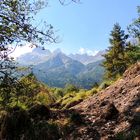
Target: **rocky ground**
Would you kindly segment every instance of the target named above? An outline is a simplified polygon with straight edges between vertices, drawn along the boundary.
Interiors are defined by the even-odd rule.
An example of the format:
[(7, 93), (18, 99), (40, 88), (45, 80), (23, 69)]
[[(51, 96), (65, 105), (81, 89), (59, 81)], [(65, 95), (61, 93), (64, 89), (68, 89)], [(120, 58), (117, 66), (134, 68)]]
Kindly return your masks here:
[(140, 133), (140, 79), (140, 63), (137, 63), (129, 68), (123, 75), (122, 79), (120, 79), (110, 86), (104, 90), (85, 100), (79, 104), (73, 107), (73, 109), (79, 112), (82, 117), (84, 124), (76, 127), (73, 132), (69, 135), (67, 139), (72, 140), (76, 140), (74, 139), (81, 140), (115, 140), (120, 139), (133, 140), (135, 136), (136, 138), (134, 139), (140, 139), (139, 135)]

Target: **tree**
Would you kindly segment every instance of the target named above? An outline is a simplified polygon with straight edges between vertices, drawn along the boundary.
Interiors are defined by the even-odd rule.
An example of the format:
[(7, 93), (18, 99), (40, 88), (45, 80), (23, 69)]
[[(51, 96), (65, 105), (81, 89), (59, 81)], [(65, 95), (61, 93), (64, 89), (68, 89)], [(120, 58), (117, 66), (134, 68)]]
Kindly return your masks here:
[(137, 62), (138, 61), (140, 61), (140, 46), (136, 44), (132, 44), (131, 42), (128, 42), (125, 50), (125, 59), (127, 67)]
[[(9, 90), (4, 90), (6, 89), (5, 87), (10, 85), (8, 80), (10, 79), (10, 82), (15, 84), (18, 83), (18, 79), (14, 77), (16, 77), (17, 73), (15, 74), (13, 70), (15, 70), (16, 66), (13, 60), (9, 55), (11, 53), (15, 50), (16, 46), (18, 46), (26, 42), (30, 42), (33, 44), (32, 46), (40, 44), (49, 43), (53, 43), (57, 42), (58, 37), (56, 36), (52, 25), (45, 22), (44, 21), (44, 25), (43, 29), (41, 29), (37, 26), (32, 25), (34, 19), (34, 15), (36, 15), (39, 10), (47, 6), (48, 4), (48, 0), (1, 0), (0, 3), (0, 78), (1, 90), (4, 92), (0, 92), (4, 95), (12, 93), (13, 91), (12, 92), (9, 86)], [(66, 1), (63, 0), (59, 0), (61, 4), (65, 4)], [(74, 2), (78, 2), (78, 0), (71, 0)], [(13, 47), (10, 47), (12, 43)], [(1, 99), (3, 101), (6, 99)], [(5, 81), (4, 79), (6, 79), (6, 82)], [(10, 95), (9, 97), (7, 99), (9, 99)]]
[(129, 43), (127, 48), (126, 51), (126, 56), (128, 59), (130, 64), (132, 64), (138, 61), (140, 61), (140, 6), (137, 7), (138, 14), (138, 18), (133, 21), (133, 23), (128, 26), (128, 30), (131, 36), (136, 40), (137, 40), (137, 43), (133, 45), (132, 43)]
[(140, 6), (137, 7), (138, 14), (138, 18), (134, 20), (134, 22), (128, 26), (128, 30), (129, 32), (132, 36), (133, 37), (138, 39), (138, 40), (140, 44)]
[(104, 68), (105, 66), (106, 71), (105, 76), (106, 74), (106, 78), (113, 79), (117, 77), (117, 76), (122, 74), (126, 69), (125, 57), (125, 53), (126, 41), (128, 37), (128, 35), (125, 35), (124, 30), (123, 31), (118, 23), (116, 23), (113, 28), (113, 31), (112, 29), (110, 36), (111, 34), (111, 39), (110, 37), (109, 41), (111, 45), (107, 51), (108, 52), (104, 55), (105, 61), (103, 63)]
[[(44, 25), (43, 29), (41, 29), (37, 26), (32, 25), (32, 21), (34, 20), (34, 15), (36, 15), (39, 10), (47, 6), (48, 4), (48, 0), (4, 0), (0, 1), (0, 47), (1, 59), (7, 57), (9, 53), (14, 50), (10, 47), (7, 45), (14, 43), (14, 47), (17, 44), (25, 42), (25, 41), (30, 42), (33, 44), (37, 44), (39, 43), (44, 44), (44, 42), (47, 43), (52, 43), (56, 42), (58, 37), (56, 36), (55, 35), (52, 25), (45, 22), (44, 21)], [(68, 0), (59, 0), (61, 4), (66, 4), (64, 3)], [(74, 2), (78, 2), (80, 0), (71, 0)]]
[[(0, 46), (0, 51), (4, 51), (8, 45), (16, 42), (17, 43), (24, 41), (35, 43), (39, 43), (38, 42), (43, 44), (45, 42), (52, 42), (50, 43), (56, 42), (57, 37), (55, 35), (53, 30), (53, 26), (50, 24), (48, 24), (44, 23), (44, 28), (41, 30), (38, 26), (34, 26), (33, 27), (32, 22), (34, 19), (34, 15), (41, 9), (47, 6), (48, 4), (48, 0), (24, 0), (3, 0), (1, 1), (0, 2)], [(61, 4), (65, 4), (66, 0), (59, 0)], [(71, 0), (74, 2), (78, 2), (80, 0)]]

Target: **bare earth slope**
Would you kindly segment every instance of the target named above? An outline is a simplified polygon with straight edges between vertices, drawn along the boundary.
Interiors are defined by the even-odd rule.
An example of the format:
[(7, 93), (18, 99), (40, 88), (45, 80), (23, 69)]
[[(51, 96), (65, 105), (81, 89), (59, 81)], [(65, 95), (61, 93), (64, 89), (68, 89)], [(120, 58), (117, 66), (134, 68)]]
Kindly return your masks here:
[[(129, 140), (134, 139), (133, 137), (139, 137), (140, 123), (140, 62), (130, 67), (124, 74), (122, 78), (115, 82), (115, 83), (104, 90), (89, 98), (85, 100), (79, 104), (73, 107), (73, 109), (79, 112), (83, 117), (83, 118), (85, 125), (79, 126), (77, 126), (73, 132), (69, 135), (69, 139), (94, 140), (114, 140), (121, 139), (122, 136)], [(125, 133), (123, 134), (120, 133)]]

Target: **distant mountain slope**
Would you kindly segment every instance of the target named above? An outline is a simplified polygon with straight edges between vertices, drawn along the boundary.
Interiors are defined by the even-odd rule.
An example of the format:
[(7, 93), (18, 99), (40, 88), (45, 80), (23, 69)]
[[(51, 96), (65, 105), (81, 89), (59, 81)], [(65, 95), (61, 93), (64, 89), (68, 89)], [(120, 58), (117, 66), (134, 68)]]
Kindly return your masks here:
[(52, 55), (48, 60), (35, 66), (34, 68), (37, 69), (41, 69), (46, 71), (46, 72), (50, 71), (59, 70), (65, 70), (71, 73), (72, 74), (76, 74), (80, 72), (80, 71), (84, 69), (84, 65), (81, 63), (68, 57), (64, 54), (60, 52), (60, 53)]
[(101, 82), (104, 72), (104, 69), (101, 65), (101, 64), (103, 60), (99, 60), (101, 61), (94, 62), (89, 64), (85, 66), (85, 70), (83, 71), (77, 76), (80, 84), (82, 85), (82, 87), (86, 88), (90, 89), (89, 88), (93, 87), (94, 83), (96, 82), (98, 82), (96, 83)]
[(38, 79), (46, 83), (50, 86), (63, 87), (66, 85), (64, 84), (74, 84), (80, 87), (89, 88), (91, 88), (94, 84), (96, 82), (100, 82), (102, 78), (104, 69), (100, 66), (100, 63), (103, 61), (100, 61), (87, 65), (82, 64), (82, 63), (72, 59), (68, 57), (64, 54), (60, 52), (60, 53), (53, 55), (50, 59), (43, 63), (38, 64), (33, 67), (34, 72)]
[(20, 56), (21, 57), (18, 57), (16, 61), (20, 63), (20, 64), (27, 65), (34, 65), (45, 61), (48, 60), (49, 56), (50, 58), (51, 52), (50, 51), (46, 49), (44, 50), (40, 48), (34, 48), (32, 52), (28, 53), (25, 54)]
[[(64, 87), (68, 83), (76, 85), (83, 88), (91, 88), (94, 84), (95, 82), (99, 82), (103, 79), (102, 78), (104, 71), (102, 67), (99, 65), (102, 63), (102, 59), (101, 61), (102, 56), (97, 56), (97, 54), (96, 53), (96, 58), (100, 58), (99, 59), (99, 61), (93, 60), (96, 61), (86, 65), (77, 60), (74, 59), (61, 52), (62, 51), (58, 49), (53, 52), (51, 52), (48, 50), (42, 50), (39, 48), (35, 48), (32, 53), (30, 53), (23, 55), (17, 59), (18, 63), (24, 65), (32, 65), (34, 74), (35, 74), (38, 79), (38, 80), (42, 81), (46, 83), (50, 86), (60, 87)], [(92, 57), (94, 56), (90, 56), (88, 57)], [(82, 59), (82, 54), (81, 57)], [(84, 54), (83, 57), (85, 56)]]
[(83, 64), (68, 57), (64, 54), (60, 52), (61, 53), (55, 54), (47, 61), (43, 63), (37, 64), (39, 65), (34, 66), (33, 70), (38, 79), (48, 84), (49, 86), (53, 86), (64, 87), (66, 83), (71, 83), (75, 84), (75, 83), (77, 80), (76, 75), (85, 69), (85, 66)]

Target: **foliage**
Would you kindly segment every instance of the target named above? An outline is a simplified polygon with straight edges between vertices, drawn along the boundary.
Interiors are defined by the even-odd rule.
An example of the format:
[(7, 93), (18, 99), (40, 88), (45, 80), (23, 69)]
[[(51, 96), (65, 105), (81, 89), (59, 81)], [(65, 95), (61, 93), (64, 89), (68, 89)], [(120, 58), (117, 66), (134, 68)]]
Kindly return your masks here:
[(110, 40), (109, 40), (111, 45), (107, 51), (108, 52), (104, 55), (105, 61), (104, 60), (103, 65), (106, 71), (105, 72), (105, 78), (107, 78), (111, 80), (114, 80), (120, 77), (129, 66), (140, 60), (140, 47), (138, 45), (134, 44), (134, 46), (131, 42), (127, 42), (128, 36), (129, 35), (125, 35), (124, 30), (123, 31), (118, 23), (116, 24), (115, 24), (113, 29), (110, 34), (111, 36)]
[(42, 118), (37, 120), (34, 119), (30, 117), (30, 113), (26, 111), (21, 109), (22, 108), (11, 108), (11, 111), (5, 112), (0, 113), (1, 118), (0, 119), (1, 127), (0, 125), (1, 131), (0, 139), (8, 139), (12, 140), (19, 139), (23, 138), (24, 140), (28, 139), (29, 140), (35, 140), (42, 139), (40, 140), (50, 139), (55, 140), (60, 138), (60, 134), (62, 133), (59, 129), (59, 128), (58, 124), (52, 121), (48, 121), (44, 119), (42, 121)]
[(104, 89), (113, 84), (115, 80), (114, 81), (112, 80), (105, 80), (100, 84), (99, 89), (100, 90)]
[(30, 128), (31, 124), (31, 122), (27, 112), (26, 111), (19, 108), (11, 108), (7, 113), (2, 115), (1, 122), (2, 120), (1, 125), (1, 134), (0, 139), (11, 139), (9, 140), (19, 139), (29, 131), (26, 131)]
[(44, 43), (44, 41), (50, 42), (54, 42), (55, 40), (54, 36), (53, 27), (52, 26), (48, 24), (44, 30), (40, 30), (37, 26), (35, 28), (32, 24), (32, 22), (34, 19), (33, 15), (37, 14), (37, 13), (40, 9), (45, 7), (48, 3), (48, 1), (42, 1), (36, 0), (38, 1), (22, 0), (4, 0), (0, 2), (0, 10), (1, 8), (0, 15), (0, 19), (1, 23), (0, 28), (0, 41), (1, 51), (5, 49), (7, 45), (17, 42), (18, 43), (23, 41), (32, 42), (39, 42)]
[(41, 104), (45, 105), (49, 105), (55, 102), (55, 100), (53, 96), (55, 95), (50, 95), (50, 93), (48, 92), (42, 92), (42, 91), (38, 93), (36, 97), (36, 101), (40, 103)]
[(18, 80), (18, 75), (16, 71), (16, 65), (13, 60), (14, 59), (8, 55), (13, 52), (18, 44), (19, 45), (20, 45), (26, 42), (39, 43), (43, 44), (45, 42), (43, 41), (50, 42), (55, 42), (56, 37), (54, 35), (53, 29), (51, 25), (46, 25), (45, 30), (42, 30), (32, 25), (32, 21), (34, 20), (33, 15), (34, 15), (42, 8), (46, 6), (48, 2), (42, 1), (36, 0), (38, 1), (22, 0), (2, 0), (4, 1), (0, 1), (0, 49), (0, 86), (1, 94), (0, 98), (3, 107), (6, 107), (14, 101), (18, 103), (18, 97), (20, 93), (21, 95), (20, 91), (23, 87), (22, 86)]
[(22, 84), (21, 86), (20, 82), (18, 82), (16, 78), (13, 77), (8, 75), (8, 73), (4, 73), (6, 74), (2, 77), (2, 80), (0, 84), (0, 107), (4, 108), (6, 109), (12, 102), (13, 100), (15, 104), (18, 104), (19, 92), (20, 89), (22, 89)]
[(140, 61), (140, 46), (136, 45), (133, 45), (133, 44), (129, 42), (126, 48), (125, 53), (125, 58), (127, 66), (127, 67), (133, 64), (138, 61)]
[(140, 6), (138, 6), (137, 9), (138, 14), (138, 18), (134, 20), (134, 22), (128, 26), (128, 30), (130, 34), (131, 34), (133, 38), (137, 38), (140, 42)]
[(63, 108), (70, 108), (75, 105), (79, 103), (90, 96), (91, 96), (97, 93), (98, 92), (98, 88), (94, 88), (90, 90), (87, 90), (81, 89), (77, 92), (69, 92), (65, 93), (65, 94), (62, 98), (57, 100), (57, 103), (60, 103), (62, 109)]
[[(56, 42), (52, 26), (47, 24), (46, 31), (44, 30), (42, 31), (37, 28), (32, 26), (31, 22), (33, 19), (32, 15), (37, 13), (36, 12), (45, 4), (40, 1), (35, 2), (28, 0), (2, 0), (0, 4), (1, 11), (0, 12), (0, 66), (0, 106), (3, 111), (0, 115), (1, 132), (1, 136), (5, 136), (9, 139), (18, 139), (23, 138), (31, 140), (42, 139), (59, 139), (63, 135), (58, 124), (50, 120), (51, 113), (47, 113), (46, 108), (39, 107), (33, 108), (35, 104), (48, 105), (57, 102), (55, 101), (59, 102), (62, 108), (69, 108), (78, 103), (82, 101), (92, 95), (96, 94), (100, 90), (105, 88), (114, 82), (114, 79), (118, 78), (124, 71), (128, 66), (137, 61), (140, 60), (140, 49), (139, 45), (133, 45), (130, 43), (126, 43), (128, 36), (124, 34), (124, 32), (119, 25), (120, 24), (115, 24), (113, 30), (111, 34), (110, 42), (111, 46), (108, 51), (104, 56), (105, 60), (103, 64), (106, 69), (106, 74), (107, 78), (112, 79), (104, 81), (99, 87), (96, 83), (93, 88), (94, 89), (88, 90), (80, 89), (74, 85), (70, 84), (66, 85), (64, 89), (58, 88), (49, 89), (45, 84), (43, 84), (37, 80), (33, 73), (23, 77), (19, 80), (18, 74), (14, 72), (16, 68), (12, 58), (9, 57), (9, 52), (11, 52), (11, 49), (8, 45), (12, 43), (22, 43), (25, 41), (37, 43), (52, 42)], [(82, 124), (82, 119), (79, 113), (73, 112), (70, 116), (70, 121), (76, 124)], [(136, 135), (135, 130), (127, 137), (132, 138)], [(126, 135), (122, 134), (118, 134), (118, 138), (122, 139)], [(90, 82), (91, 73), (90, 71), (86, 82)], [(39, 117), (39, 116), (36, 112), (42, 113), (43, 109), (43, 117)], [(136, 36), (140, 37), (138, 31)], [(80, 82), (83, 83), (82, 79)], [(63, 3), (64, 5), (63, 1), (59, 1)], [(93, 66), (90, 65), (89, 68)], [(59, 77), (63, 76), (63, 74)]]
[(97, 93), (99, 90), (99, 86), (98, 88), (96, 87), (95, 87), (90, 90), (86, 92), (87, 97), (88, 96), (91, 96)]
[(65, 93), (78, 92), (79, 90), (76, 86), (71, 84), (67, 84), (65, 87), (64, 92), (65, 90)]
[(104, 68), (105, 66), (106, 72), (106, 77), (111, 79), (115, 78), (118, 74), (121, 75), (126, 69), (126, 65), (124, 55), (126, 43), (126, 39), (128, 38), (128, 35), (125, 35), (123, 30), (121, 30), (121, 28), (119, 24), (118, 23), (114, 25), (113, 30), (112, 29), (110, 36), (111, 34), (111, 38), (109, 39), (111, 46), (110, 46), (108, 51), (107, 52), (104, 56), (105, 60), (103, 63)]
[(57, 124), (52, 122), (48, 123), (50, 122), (44, 121), (40, 121), (36, 123), (34, 123), (33, 127), (34, 131), (35, 139), (42, 139), (43, 140), (48, 139), (55, 140), (60, 138), (60, 136)]
[(1, 83), (0, 88), (1, 93), (0, 94), (0, 107), (5, 108), (11, 107), (18, 106), (24, 109), (27, 109), (37, 103), (45, 105), (48, 105), (54, 103), (56, 99), (56, 97), (51, 93), (49, 88), (44, 84), (38, 81), (34, 75), (33, 74), (29, 74), (29, 75), (23, 77), (17, 82), (19, 83), (13, 83), (13, 78), (10, 82), (10, 79), (6, 80), (8, 81), (8, 83), (4, 81), (4, 83)]
[(28, 107), (29, 107), (35, 104), (36, 103), (45, 104), (43, 105), (48, 105), (54, 102), (55, 100), (55, 98), (51, 94), (48, 87), (44, 84), (38, 81), (34, 75), (33, 74), (29, 74), (28, 76), (22, 78), (20, 82), (21, 82), (24, 88), (22, 89), (21, 94), (20, 102), (22, 102)]
[(64, 95), (64, 90), (60, 88), (55, 88), (54, 93), (53, 91), (53, 96), (57, 99), (61, 99)]

